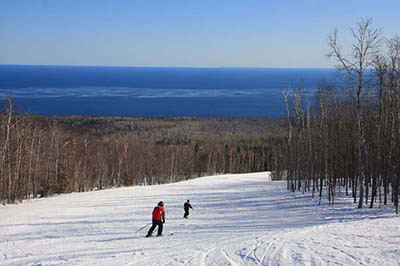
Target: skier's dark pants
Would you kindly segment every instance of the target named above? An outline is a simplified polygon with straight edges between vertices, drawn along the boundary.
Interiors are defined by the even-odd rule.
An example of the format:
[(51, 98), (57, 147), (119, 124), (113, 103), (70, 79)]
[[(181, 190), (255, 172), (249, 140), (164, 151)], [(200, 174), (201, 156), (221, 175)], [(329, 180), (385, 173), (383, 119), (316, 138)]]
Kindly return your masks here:
[(157, 225), (158, 227), (158, 233), (159, 237), (162, 233), (163, 228), (163, 224), (162, 221), (158, 220), (152, 220), (152, 226), (148, 232), (149, 233), (146, 235), (151, 235)]
[(185, 210), (184, 217), (185, 218), (187, 218), (189, 214), (189, 210)]

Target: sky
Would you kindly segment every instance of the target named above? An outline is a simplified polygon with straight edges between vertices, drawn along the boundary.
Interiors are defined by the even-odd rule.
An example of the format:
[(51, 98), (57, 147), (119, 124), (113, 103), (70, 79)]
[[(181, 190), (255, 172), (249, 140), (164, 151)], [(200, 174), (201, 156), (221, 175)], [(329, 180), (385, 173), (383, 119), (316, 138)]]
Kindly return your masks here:
[(339, 30), (342, 44), (347, 47), (351, 42), (349, 31), (361, 18), (373, 17), (375, 27), (382, 28), (386, 37), (391, 37), (400, 34), (399, 0), (201, 0), (27, 0), (0, 0), (0, 64), (78, 65), (117, 66), (208, 67), (333, 67), (334, 63), (326, 57), (328, 50), (327, 40), (329, 35), (335, 28)]

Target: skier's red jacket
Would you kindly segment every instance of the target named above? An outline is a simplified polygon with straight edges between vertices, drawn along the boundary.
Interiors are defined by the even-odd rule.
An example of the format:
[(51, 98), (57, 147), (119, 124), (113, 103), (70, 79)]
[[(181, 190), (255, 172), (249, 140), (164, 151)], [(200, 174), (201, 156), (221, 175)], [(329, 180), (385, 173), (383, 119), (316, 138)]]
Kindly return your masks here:
[(165, 215), (164, 208), (160, 206), (158, 206), (154, 208), (152, 215), (152, 219), (154, 220), (161, 221), (161, 220), (165, 221)]

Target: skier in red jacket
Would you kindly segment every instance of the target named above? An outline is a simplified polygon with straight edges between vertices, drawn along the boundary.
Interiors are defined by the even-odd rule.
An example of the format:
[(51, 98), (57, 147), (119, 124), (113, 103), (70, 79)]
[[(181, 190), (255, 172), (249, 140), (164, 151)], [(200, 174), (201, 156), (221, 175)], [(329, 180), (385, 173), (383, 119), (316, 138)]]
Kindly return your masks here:
[(152, 226), (148, 232), (149, 233), (145, 236), (148, 237), (150, 237), (156, 226), (158, 226), (158, 231), (157, 236), (161, 236), (162, 234), (163, 227), (163, 223), (165, 223), (165, 218), (164, 205), (162, 201), (160, 201), (157, 206), (153, 209), (152, 218)]

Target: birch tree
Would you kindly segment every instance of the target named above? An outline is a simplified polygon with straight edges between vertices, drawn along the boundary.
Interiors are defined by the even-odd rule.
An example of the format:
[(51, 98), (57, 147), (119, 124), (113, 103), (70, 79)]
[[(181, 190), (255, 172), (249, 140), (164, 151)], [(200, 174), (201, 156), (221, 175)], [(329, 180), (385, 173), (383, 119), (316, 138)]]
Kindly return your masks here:
[(372, 27), (372, 18), (367, 18), (360, 21), (355, 28), (351, 29), (352, 36), (354, 41), (351, 48), (351, 54), (346, 56), (338, 42), (338, 31), (336, 30), (329, 36), (329, 43), (330, 53), (327, 55), (337, 61), (339, 69), (345, 72), (350, 83), (351, 88), (353, 92), (353, 102), (355, 106), (356, 112), (357, 127), (358, 131), (357, 137), (358, 149), (358, 174), (359, 198), (358, 209), (363, 207), (364, 188), (367, 184), (365, 172), (366, 162), (366, 144), (364, 124), (364, 117), (362, 107), (363, 95), (367, 88), (368, 76), (367, 69), (372, 66), (372, 60), (379, 52), (382, 31)]

